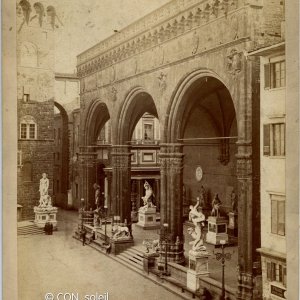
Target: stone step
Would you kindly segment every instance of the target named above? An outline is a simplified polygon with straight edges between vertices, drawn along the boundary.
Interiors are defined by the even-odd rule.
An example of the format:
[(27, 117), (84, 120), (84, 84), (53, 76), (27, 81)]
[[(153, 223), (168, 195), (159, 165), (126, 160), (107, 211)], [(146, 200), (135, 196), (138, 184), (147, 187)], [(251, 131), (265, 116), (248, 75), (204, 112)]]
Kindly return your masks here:
[(117, 255), (119, 257), (124, 260), (137, 266), (143, 267), (143, 262), (142, 258), (135, 256), (129, 253), (125, 253), (127, 252), (125, 251)]
[(39, 228), (34, 225), (27, 225), (29, 226), (19, 227), (17, 229), (17, 234), (18, 236), (25, 235), (43, 234), (44, 234), (44, 230), (41, 228)]
[(137, 256), (142, 259), (143, 259), (144, 255), (145, 254), (141, 251), (132, 247), (127, 249), (126, 248), (126, 252), (127, 252), (133, 255)]

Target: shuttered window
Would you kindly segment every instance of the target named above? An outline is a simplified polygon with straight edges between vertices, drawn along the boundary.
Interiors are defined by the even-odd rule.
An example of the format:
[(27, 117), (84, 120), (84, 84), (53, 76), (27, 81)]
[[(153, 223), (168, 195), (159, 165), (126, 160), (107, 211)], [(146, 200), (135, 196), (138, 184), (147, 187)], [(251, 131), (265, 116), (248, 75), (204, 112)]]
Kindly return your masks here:
[(275, 195), (271, 195), (271, 231), (273, 234), (277, 234), (283, 236), (285, 235), (285, 199)]
[(275, 88), (284, 87), (285, 85), (285, 61), (277, 61), (279, 62), (269, 63), (264, 65), (264, 73), (265, 85), (265, 89), (271, 88)]
[(270, 124), (264, 124), (263, 127), (263, 155), (268, 156), (285, 156), (285, 124), (283, 123), (274, 123)]
[(269, 156), (270, 154), (270, 124), (265, 124), (263, 127), (263, 153), (265, 156)]

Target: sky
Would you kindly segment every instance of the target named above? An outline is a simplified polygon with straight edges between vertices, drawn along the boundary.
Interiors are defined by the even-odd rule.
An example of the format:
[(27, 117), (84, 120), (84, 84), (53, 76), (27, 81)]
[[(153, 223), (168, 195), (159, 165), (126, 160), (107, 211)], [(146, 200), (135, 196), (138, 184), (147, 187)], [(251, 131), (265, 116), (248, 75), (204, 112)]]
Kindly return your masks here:
[(55, 34), (55, 72), (72, 73), (76, 71), (76, 56), (85, 50), (91, 47), (107, 37), (114, 34), (113, 30), (119, 30), (161, 6), (171, 0), (52, 0), (53, 5), (55, 6), (57, 15), (63, 25), (56, 29)]

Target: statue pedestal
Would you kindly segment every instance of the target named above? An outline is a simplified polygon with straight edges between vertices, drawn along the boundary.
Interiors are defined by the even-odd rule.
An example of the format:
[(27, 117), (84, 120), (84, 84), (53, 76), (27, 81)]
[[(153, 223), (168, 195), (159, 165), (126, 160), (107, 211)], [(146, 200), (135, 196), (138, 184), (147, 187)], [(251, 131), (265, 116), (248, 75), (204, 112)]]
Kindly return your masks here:
[(229, 235), (236, 237), (238, 236), (238, 214), (233, 212), (229, 212), (228, 214), (229, 218), (228, 231)]
[(34, 222), (36, 226), (40, 228), (44, 228), (46, 223), (47, 222), (48, 222), (52, 223), (54, 231), (56, 228), (57, 230), (57, 223), (56, 216), (58, 209), (57, 207), (43, 207), (45, 208), (39, 207), (34, 207), (35, 218)]
[(219, 217), (209, 216), (208, 219), (208, 231), (206, 235), (206, 242), (214, 245), (218, 245), (220, 244), (220, 240), (225, 240), (225, 243), (228, 243), (227, 224), (227, 219), (224, 217)]
[(143, 268), (148, 274), (149, 272), (149, 270), (155, 267), (155, 259), (159, 257), (159, 254), (154, 252), (152, 253), (144, 253), (143, 258)]
[(136, 225), (141, 227), (144, 229), (156, 229), (160, 227), (159, 225), (160, 224), (156, 222), (156, 207), (151, 207), (143, 209), (143, 208), (139, 210), (138, 215), (138, 222)]
[(208, 276), (209, 275), (208, 266), (208, 260), (209, 256), (208, 252), (204, 251), (196, 252), (191, 250), (190, 252), (189, 250), (189, 268), (187, 271), (187, 287), (193, 291), (197, 291), (200, 287), (200, 283), (199, 278), (204, 276)]

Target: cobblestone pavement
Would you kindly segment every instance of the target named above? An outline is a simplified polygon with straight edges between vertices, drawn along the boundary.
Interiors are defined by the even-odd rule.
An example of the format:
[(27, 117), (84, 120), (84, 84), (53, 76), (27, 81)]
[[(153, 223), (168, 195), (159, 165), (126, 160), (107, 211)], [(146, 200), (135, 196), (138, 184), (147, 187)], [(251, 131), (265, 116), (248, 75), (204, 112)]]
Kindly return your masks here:
[[(52, 235), (32, 235), (25, 237), (18, 237), (18, 300), (52, 300), (51, 295), (45, 298), (46, 293), (52, 293), (56, 295), (59, 293), (70, 293), (78, 294), (80, 300), (85, 299), (96, 300), (100, 299), (107, 300), (140, 299), (181, 299), (172, 293), (159, 286), (111, 259), (87, 246), (83, 247), (79, 242), (72, 238), (72, 234), (76, 225), (77, 213), (72, 211), (64, 211), (60, 209), (58, 215), (58, 231)], [(99, 296), (105, 292), (109, 292), (109, 299), (101, 298)], [(72, 298), (66, 294), (65, 299), (62, 294), (59, 298), (53, 299), (68, 300)], [(95, 295), (98, 294), (98, 298), (93, 297), (85, 298), (85, 295)]]

